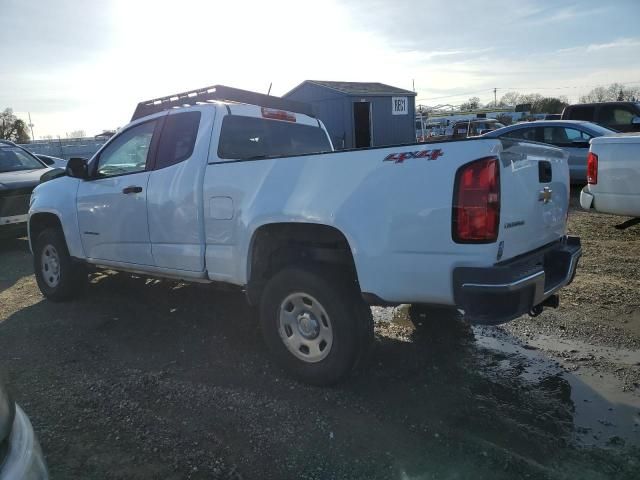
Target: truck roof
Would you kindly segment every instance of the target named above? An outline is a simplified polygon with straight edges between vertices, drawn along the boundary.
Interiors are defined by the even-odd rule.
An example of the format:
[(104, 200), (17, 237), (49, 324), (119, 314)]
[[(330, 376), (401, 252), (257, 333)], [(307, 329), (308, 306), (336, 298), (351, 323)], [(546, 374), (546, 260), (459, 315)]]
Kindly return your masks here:
[(228, 103), (237, 103), (284, 110), (289, 112), (298, 113), (314, 117), (311, 105), (300, 102), (221, 85), (210, 86), (147, 100), (138, 103), (133, 115), (131, 121), (159, 112), (171, 109), (209, 103), (216, 101)]

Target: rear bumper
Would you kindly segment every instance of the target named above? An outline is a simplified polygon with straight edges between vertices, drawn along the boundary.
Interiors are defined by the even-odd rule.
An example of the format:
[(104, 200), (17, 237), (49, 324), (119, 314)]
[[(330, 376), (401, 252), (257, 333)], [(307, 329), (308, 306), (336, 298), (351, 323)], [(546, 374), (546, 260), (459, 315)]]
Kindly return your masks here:
[(457, 307), (464, 311), (466, 319), (473, 323), (486, 324), (500, 324), (516, 318), (531, 311), (573, 280), (579, 259), (582, 253), (580, 239), (576, 237), (566, 237), (553, 244), (515, 259), (486, 268), (468, 267), (455, 268), (453, 276), (454, 288), (454, 296)]

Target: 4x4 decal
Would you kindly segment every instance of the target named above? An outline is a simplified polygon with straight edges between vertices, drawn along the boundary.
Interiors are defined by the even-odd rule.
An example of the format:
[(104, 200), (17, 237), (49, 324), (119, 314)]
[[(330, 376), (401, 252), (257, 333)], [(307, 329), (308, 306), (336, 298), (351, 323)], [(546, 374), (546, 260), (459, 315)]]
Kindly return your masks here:
[(443, 156), (443, 151), (440, 149), (435, 149), (431, 150), (426, 150), (414, 151), (395, 153), (390, 154), (384, 158), (384, 161), (388, 161), (396, 163), (396, 164), (401, 163), (408, 159), (420, 159), (435, 160), (441, 156)]

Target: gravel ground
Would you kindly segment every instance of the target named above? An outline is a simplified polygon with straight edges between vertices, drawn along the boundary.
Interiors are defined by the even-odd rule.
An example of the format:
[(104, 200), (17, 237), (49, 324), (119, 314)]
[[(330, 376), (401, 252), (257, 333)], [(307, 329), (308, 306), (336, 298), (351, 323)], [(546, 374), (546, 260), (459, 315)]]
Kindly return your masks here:
[(254, 316), (241, 295), (195, 286), (111, 273), (94, 275), (90, 289), (80, 301), (58, 305), (43, 300), (35, 284), (27, 242), (23, 239), (0, 242), (0, 363), (15, 397), (32, 419), (54, 479), (187, 478), (262, 479), (388, 478), (409, 479), (640, 478), (640, 225), (621, 232), (613, 227), (624, 219), (573, 211), (570, 216), (570, 232), (583, 238), (584, 254), (576, 281), (562, 293), (561, 307), (533, 319), (525, 317), (502, 327), (471, 328), (449, 317), (428, 318), (424, 331), (414, 331), (408, 319), (408, 308), (375, 309), (376, 343), (370, 370), (336, 388), (314, 388), (291, 381), (270, 363)]

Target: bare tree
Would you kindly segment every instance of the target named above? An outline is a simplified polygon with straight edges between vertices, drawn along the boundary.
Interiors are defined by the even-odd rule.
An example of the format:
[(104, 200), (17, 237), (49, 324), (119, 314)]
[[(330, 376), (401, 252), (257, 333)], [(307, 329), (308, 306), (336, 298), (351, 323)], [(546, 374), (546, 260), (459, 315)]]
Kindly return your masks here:
[(80, 129), (78, 130), (76, 130), (69, 132), (66, 133), (66, 137), (69, 138), (81, 138), (86, 137), (86, 133), (84, 130)]
[(480, 106), (480, 99), (477, 97), (472, 97), (466, 102), (460, 105), (460, 110), (464, 111), (477, 110)]
[(613, 83), (606, 87), (599, 86), (593, 89), (589, 92), (578, 99), (580, 103), (602, 102), (609, 101), (634, 101), (640, 98), (640, 88), (636, 87), (631, 87), (618, 83)]

